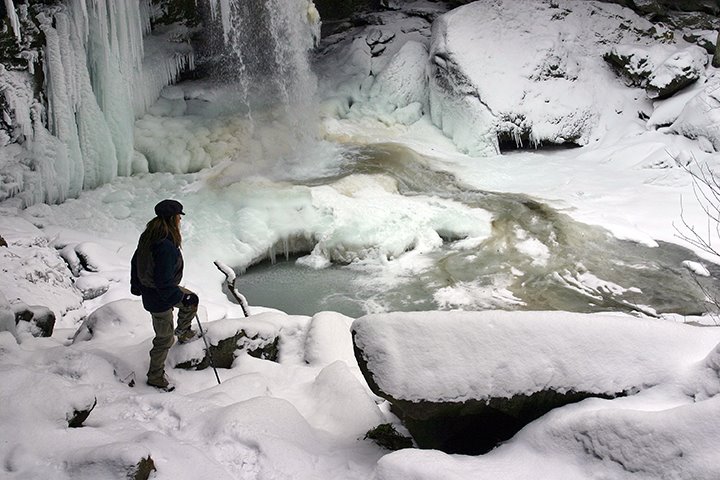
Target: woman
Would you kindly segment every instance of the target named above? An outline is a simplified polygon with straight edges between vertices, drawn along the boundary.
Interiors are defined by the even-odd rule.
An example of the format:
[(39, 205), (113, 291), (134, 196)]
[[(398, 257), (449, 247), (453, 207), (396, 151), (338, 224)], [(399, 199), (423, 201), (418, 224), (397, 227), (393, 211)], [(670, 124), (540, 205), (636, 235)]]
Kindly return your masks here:
[[(199, 300), (196, 294), (179, 286), (183, 272), (183, 259), (180, 249), (181, 245), (180, 222), (184, 207), (178, 201), (167, 199), (158, 203), (155, 207), (156, 217), (148, 222), (145, 230), (140, 236), (138, 246), (131, 260), (131, 292), (135, 295), (141, 295), (144, 308), (151, 313), (155, 336), (150, 354), (150, 363), (147, 375), (147, 384), (165, 391), (172, 391), (175, 387), (169, 383), (165, 374), (165, 362), (168, 352), (174, 341), (173, 333), (178, 337), (178, 341), (184, 343), (194, 338), (195, 334), (191, 329), (191, 322), (197, 311)], [(173, 330), (173, 308), (178, 308), (177, 329)]]

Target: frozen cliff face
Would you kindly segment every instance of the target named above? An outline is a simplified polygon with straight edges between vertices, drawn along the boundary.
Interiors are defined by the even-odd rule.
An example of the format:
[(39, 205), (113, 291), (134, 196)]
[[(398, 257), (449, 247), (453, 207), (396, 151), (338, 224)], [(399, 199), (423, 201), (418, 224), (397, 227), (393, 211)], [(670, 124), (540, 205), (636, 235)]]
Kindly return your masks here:
[[(150, 10), (147, 0), (112, 1), (108, 0), (73, 0), (48, 6), (39, 4), (15, 6), (8, 0), (5, 4), (15, 32), (15, 45), (5, 49), (14, 56), (0, 72), (0, 103), (3, 131), (0, 137), (0, 201), (15, 196), (18, 206), (27, 206), (38, 202), (57, 203), (76, 196), (84, 189), (94, 188), (120, 175), (131, 175), (136, 157), (134, 146), (134, 121), (157, 97), (162, 87), (175, 80), (182, 69), (192, 65), (192, 49), (186, 44), (176, 44), (172, 47), (144, 49), (145, 36), (150, 31)], [(151, 46), (159, 40), (168, 44), (167, 38), (152, 36)], [(27, 60), (27, 67), (17, 63), (18, 58)]]
[(432, 120), (463, 150), (474, 155), (498, 154), (500, 141), (511, 141), (517, 144), (568, 143), (583, 145), (591, 140), (599, 120), (618, 97), (617, 81), (603, 64), (601, 57), (611, 43), (625, 42), (642, 43), (651, 41), (652, 24), (638, 17), (629, 10), (614, 5), (570, 0), (554, 2), (515, 2), (505, 0), (497, 2), (479, 1), (451, 11), (434, 23), (430, 55), (430, 99)]

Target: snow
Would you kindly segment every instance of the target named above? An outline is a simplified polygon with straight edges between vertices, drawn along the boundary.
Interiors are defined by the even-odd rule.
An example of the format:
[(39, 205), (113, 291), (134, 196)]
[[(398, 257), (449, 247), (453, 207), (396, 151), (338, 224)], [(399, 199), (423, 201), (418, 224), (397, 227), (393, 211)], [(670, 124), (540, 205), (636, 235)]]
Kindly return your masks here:
[[(42, 109), (19, 101), (11, 109), (29, 146), (1, 146), (2, 193), (0, 233), (9, 245), (0, 249), (0, 458), (7, 478), (121, 478), (144, 456), (154, 459), (157, 478), (450, 479), (514, 478), (712, 479), (718, 477), (720, 336), (714, 316), (653, 315), (652, 307), (637, 306), (636, 314), (497, 311), (523, 307), (510, 285), (528, 269), (551, 265), (552, 243), (522, 229), (510, 229), (496, 246), (519, 252), (512, 267), (487, 280), (456, 278), (451, 286), (429, 289), (431, 308), (481, 310), (461, 312), (382, 313), (357, 319), (329, 311), (294, 316), (251, 302), (249, 319), (222, 289), (223, 283), (261, 260), (297, 251), (305, 264), (321, 270), (339, 262), (370, 273), (370, 281), (387, 288), (425, 276), (440, 248), (463, 253), (469, 263), (474, 249), (497, 233), (497, 213), (450, 195), (442, 188), (527, 195), (578, 221), (605, 227), (613, 235), (660, 251), (662, 242), (686, 244), (674, 230), (682, 214), (689, 224), (706, 226), (706, 215), (696, 200), (686, 167), (717, 169), (715, 70), (709, 66), (695, 86), (667, 100), (651, 101), (608, 71), (595, 44), (586, 57), (560, 44), (581, 48), (583, 35), (606, 35), (610, 45), (622, 40), (604, 17), (568, 14), (564, 42), (555, 35), (533, 45), (547, 53), (522, 66), (532, 69), (558, 53), (567, 74), (596, 78), (591, 95), (597, 116), (583, 149), (519, 151), (479, 158), (460, 153), (463, 144), (483, 149), (489, 140), (467, 128), (465, 106), (449, 104), (423, 82), (420, 59), (430, 44), (428, 20), (387, 11), (392, 21), (339, 41), (326, 51), (319, 91), (325, 100), (321, 136), (311, 149), (295, 148), (292, 126), (279, 122), (272, 108), (234, 113), (239, 99), (214, 83), (192, 82), (159, 89), (191, 55), (162, 60), (148, 43), (141, 51), (164, 72), (136, 88), (149, 112), (135, 121), (137, 105), (121, 80), (137, 73), (144, 21), (133, 11), (99, 11), (108, 2), (78, 1), (78, 14), (47, 25), (49, 66), (58, 91), (50, 114), (53, 127), (68, 133), (61, 139), (42, 126)], [(167, 369), (178, 390), (163, 394), (143, 383), (153, 334), (149, 315), (129, 292), (129, 260), (154, 204), (165, 197), (181, 200), (187, 213), (182, 223), (185, 285), (200, 296), (199, 318), (211, 344), (237, 332), (279, 336), (280, 361), (259, 360), (241, 352), (217, 383), (212, 370)], [(354, 358), (351, 331), (353, 323), (372, 359), (387, 373), (388, 387), (409, 398), (474, 398), (554, 387), (604, 392), (639, 386), (626, 397), (610, 400), (590, 399), (552, 411), (488, 454), (475, 457), (412, 449), (391, 453), (364, 439), (365, 431), (383, 422), (400, 427), (388, 404), (371, 393)], [(496, 2), (505, 6), (504, 20), (490, 16), (469, 34), (451, 39), (454, 52), (472, 56), (470, 38), (490, 44), (509, 30), (544, 25), (523, 2)], [(474, 64), (490, 100), (517, 100), (518, 71), (507, 72), (508, 58), (524, 59), (524, 43), (504, 42), (508, 56)], [(20, 303), (49, 307), (58, 318), (52, 338), (37, 338), (14, 324), (14, 310)], [(631, 291), (636, 285), (612, 282), (590, 272), (557, 271), (559, 279), (585, 294)], [(54, 170), (110, 143), (116, 147), (117, 173), (106, 177), (109, 159), (77, 166), (97, 188), (83, 190), (76, 175)], [(539, 137), (556, 134), (544, 102), (521, 104)], [(674, 266), (707, 279), (716, 275), (716, 257), (700, 251), (703, 259), (682, 257)], [(592, 5), (643, 31), (647, 23), (618, 6), (588, 2), (554, 2), (565, 6)], [(107, 125), (108, 135), (93, 132), (94, 144), (76, 143), (70, 117), (80, 111), (85, 128)], [(68, 73), (114, 49), (125, 51), (86, 80)], [(204, 342), (172, 346), (169, 363), (202, 354)], [(1, 71), (0, 82), (22, 101), (24, 82), (15, 72)], [(82, 428), (67, 428), (68, 412), (94, 404), (98, 402)], [(440, 13), (437, 2), (390, 2), (431, 16)], [(110, 19), (126, 21), (127, 30), (101, 38)], [(370, 151), (382, 152), (355, 171), (351, 160)], [(75, 55), (78, 41), (91, 43), (91, 55)], [(87, 93), (100, 96), (96, 108), (82, 103)], [(312, 4), (302, 1), (297, 11), (314, 16)], [(385, 355), (401, 345), (413, 355)], [(432, 121), (439, 114), (450, 140)], [(478, 7), (470, 5), (450, 15), (456, 18)], [(587, 89), (567, 96), (587, 101)], [(550, 85), (548, 92), (558, 98), (565, 91)]]

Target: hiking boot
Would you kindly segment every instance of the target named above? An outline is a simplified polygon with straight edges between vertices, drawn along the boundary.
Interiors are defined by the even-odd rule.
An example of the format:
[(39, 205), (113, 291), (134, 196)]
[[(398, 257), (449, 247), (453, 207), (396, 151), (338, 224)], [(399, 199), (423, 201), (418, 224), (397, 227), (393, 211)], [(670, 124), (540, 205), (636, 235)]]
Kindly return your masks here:
[(182, 344), (187, 343), (196, 338), (197, 336), (196, 332), (190, 329), (186, 330), (180, 331), (175, 332), (178, 342)]
[(148, 379), (146, 383), (150, 386), (154, 387), (160, 390), (167, 392), (171, 392), (175, 389), (175, 385), (169, 382), (165, 376), (161, 377), (163, 378), (157, 379)]

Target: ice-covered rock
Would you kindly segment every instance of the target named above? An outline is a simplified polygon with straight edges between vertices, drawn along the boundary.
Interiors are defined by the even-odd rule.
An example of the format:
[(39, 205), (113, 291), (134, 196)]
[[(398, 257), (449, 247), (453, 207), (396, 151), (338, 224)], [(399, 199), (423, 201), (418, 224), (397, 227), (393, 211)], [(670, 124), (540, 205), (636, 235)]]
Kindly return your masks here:
[(375, 116), (382, 120), (386, 116), (390, 117), (387, 123), (411, 124), (418, 120), (422, 115), (427, 103), (427, 76), (426, 72), (427, 58), (427, 48), (424, 44), (414, 41), (408, 41), (390, 60), (386, 66), (375, 78), (374, 82), (370, 88), (368, 103), (359, 103), (359, 108), (352, 108), (349, 116), (358, 111), (360, 115)]

